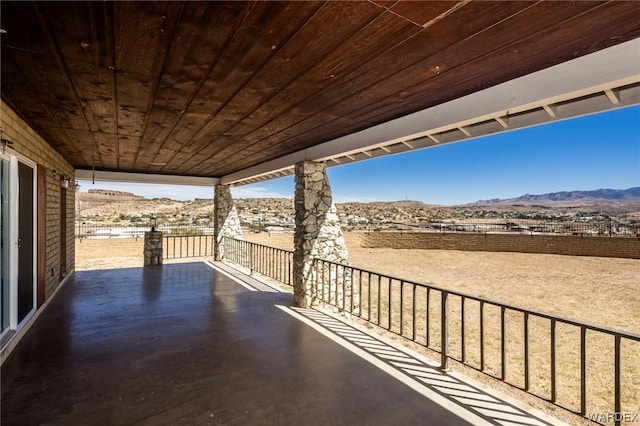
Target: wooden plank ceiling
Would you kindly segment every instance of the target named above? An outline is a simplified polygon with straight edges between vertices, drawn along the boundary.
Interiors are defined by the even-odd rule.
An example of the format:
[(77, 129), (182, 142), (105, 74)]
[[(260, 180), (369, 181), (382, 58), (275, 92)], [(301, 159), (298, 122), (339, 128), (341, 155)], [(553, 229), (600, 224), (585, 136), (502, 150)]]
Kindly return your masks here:
[(357, 1), (301, 2), (2, 2), (2, 99), (77, 168), (177, 175), (219, 177), (363, 129), (640, 36), (640, 12), (636, 2), (469, 2)]

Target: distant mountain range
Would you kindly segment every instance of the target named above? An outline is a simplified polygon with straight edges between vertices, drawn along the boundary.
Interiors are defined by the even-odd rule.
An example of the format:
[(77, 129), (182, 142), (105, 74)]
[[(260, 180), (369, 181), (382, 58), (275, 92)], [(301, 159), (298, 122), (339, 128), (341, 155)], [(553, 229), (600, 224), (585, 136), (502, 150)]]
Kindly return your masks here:
[[(388, 222), (409, 223), (421, 218), (432, 221), (439, 221), (475, 218), (514, 218), (523, 215), (539, 214), (543, 217), (567, 216), (571, 217), (578, 213), (600, 212), (602, 214), (617, 215), (624, 214), (626, 219), (640, 220), (640, 186), (623, 190), (603, 189), (592, 191), (567, 191), (537, 195), (526, 194), (518, 198), (485, 200), (465, 205), (451, 206), (428, 205), (420, 201), (371, 202), (367, 203), (352, 202), (336, 204), (339, 214), (376, 220), (381, 217)], [(198, 220), (211, 217), (213, 213), (213, 200), (178, 201), (167, 198), (148, 199), (131, 193), (111, 190), (93, 190), (87, 193), (79, 191), (76, 195), (76, 214), (79, 220), (105, 222), (128, 222), (129, 218), (137, 218), (154, 213), (165, 221)], [(237, 198), (235, 207), (247, 220), (270, 213), (276, 218), (294, 216), (294, 201), (290, 198)]]
[(614, 203), (617, 204), (640, 205), (640, 187), (634, 187), (622, 190), (608, 189), (601, 189), (589, 191), (566, 191), (536, 195), (526, 194), (516, 198), (503, 199), (480, 200), (470, 205), (567, 205), (593, 205)]

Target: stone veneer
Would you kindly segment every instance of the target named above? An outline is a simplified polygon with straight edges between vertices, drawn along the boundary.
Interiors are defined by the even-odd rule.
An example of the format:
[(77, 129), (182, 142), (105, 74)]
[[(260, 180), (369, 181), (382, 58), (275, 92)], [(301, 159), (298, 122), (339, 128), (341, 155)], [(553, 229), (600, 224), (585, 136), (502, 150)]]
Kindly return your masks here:
[(163, 261), (163, 243), (162, 232), (158, 231), (151, 231), (145, 232), (144, 239), (144, 266), (162, 265)]
[(238, 239), (242, 239), (242, 232), (240, 224), (240, 220), (236, 210), (229, 185), (216, 185), (214, 199), (214, 214), (215, 218), (214, 227), (214, 260), (219, 261), (224, 258), (224, 247), (222, 242), (224, 236)]
[[(357, 295), (354, 294), (354, 301), (350, 300), (351, 285), (346, 276), (337, 276), (342, 273), (332, 268), (322, 271), (314, 267), (314, 259), (318, 258), (338, 263), (348, 264), (348, 253), (333, 200), (324, 164), (305, 160), (295, 165), (295, 219), (293, 281), (295, 306), (308, 307), (323, 294), (333, 306), (345, 299), (345, 305), (353, 304), (357, 308)], [(313, 288), (312, 283), (316, 281), (316, 273), (325, 277), (325, 289)], [(342, 279), (347, 281), (344, 286), (337, 286), (336, 282), (342, 283)]]

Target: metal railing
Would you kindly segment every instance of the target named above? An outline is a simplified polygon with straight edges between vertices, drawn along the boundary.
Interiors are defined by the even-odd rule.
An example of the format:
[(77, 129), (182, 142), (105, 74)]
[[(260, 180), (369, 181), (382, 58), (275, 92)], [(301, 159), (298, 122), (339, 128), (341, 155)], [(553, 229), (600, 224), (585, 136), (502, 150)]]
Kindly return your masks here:
[[(599, 377), (588, 377), (587, 356), (592, 351), (612, 352), (612, 359), (603, 361), (604, 367), (613, 366), (613, 381), (607, 385), (612, 389), (612, 404), (599, 412), (622, 413), (623, 389), (633, 389), (631, 373), (624, 377), (630, 382), (623, 384), (623, 346), (629, 346), (627, 354), (632, 361), (640, 351), (640, 336), (633, 334), (568, 319), (491, 300), (316, 258), (312, 276), (314, 298), (355, 315), (366, 321), (420, 345), (440, 353), (441, 368), (446, 369), (451, 359), (582, 416), (588, 416), (589, 403), (587, 385), (604, 387), (608, 384), (599, 382)], [(567, 383), (579, 383), (578, 395), (567, 395)], [(635, 374), (640, 373), (640, 365), (635, 365)], [(576, 346), (567, 342), (571, 340), (580, 341)], [(613, 416), (615, 423), (620, 424), (619, 417)], [(588, 353), (588, 342), (593, 343)], [(548, 383), (540, 383), (541, 378)], [(562, 399), (559, 391), (562, 386)]]
[(465, 221), (455, 220), (438, 223), (412, 223), (390, 222), (384, 223), (389, 229), (406, 230), (412, 230), (448, 233), (514, 233), (560, 235), (601, 236), (635, 237), (640, 236), (640, 223), (634, 222), (627, 222), (623, 223), (612, 221), (585, 222), (581, 221), (557, 221), (524, 219), (512, 221)]
[[(440, 354), (441, 367), (446, 369), (451, 359), (591, 420), (619, 424), (624, 413), (640, 412), (640, 399), (633, 401), (629, 393), (640, 388), (637, 378), (640, 373), (640, 336), (630, 333), (572, 320), (463, 293), (316, 258), (310, 277), (313, 298), (352, 314), (368, 322)], [(224, 238), (225, 258), (290, 286), (292, 282), (292, 252), (249, 242)]]
[(189, 236), (163, 235), (163, 259), (171, 259), (197, 257), (205, 257), (214, 255), (214, 235), (201, 235)]
[(293, 251), (281, 249), (273, 247), (227, 237), (223, 237), (224, 259), (249, 269), (250, 275), (255, 272), (275, 280), (283, 284), (292, 285), (293, 280), (292, 275), (293, 255)]
[[(150, 231), (150, 225), (146, 223), (115, 224), (75, 222), (75, 234), (77, 238), (112, 238), (135, 237), (143, 237), (145, 232)], [(213, 235), (214, 231), (213, 226), (199, 225), (169, 224), (162, 224), (156, 229), (168, 235)]]

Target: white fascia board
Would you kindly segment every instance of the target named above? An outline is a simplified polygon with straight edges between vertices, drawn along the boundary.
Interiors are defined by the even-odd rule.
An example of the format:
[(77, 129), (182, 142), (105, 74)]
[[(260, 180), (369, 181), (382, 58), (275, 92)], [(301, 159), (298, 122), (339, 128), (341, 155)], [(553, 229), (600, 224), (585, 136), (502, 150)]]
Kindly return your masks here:
[(469, 125), (484, 120), (489, 120), (580, 97), (615, 87), (636, 83), (640, 81), (640, 37), (539, 71), (409, 115), (272, 160), (222, 177), (221, 184), (241, 183), (248, 178), (269, 175), (275, 171), (289, 169), (297, 162), (304, 160), (323, 161), (340, 156), (349, 155), (412, 139), (426, 136), (456, 127)]
[(306, 151), (302, 150), (291, 154), (280, 157), (258, 165), (241, 170), (241, 171), (224, 176), (220, 180), (220, 184), (232, 184), (242, 180), (246, 180), (250, 178), (257, 178), (266, 175), (291, 170), (294, 166), (298, 162), (310, 159), (305, 157)]
[(75, 178), (82, 180), (109, 181), (116, 182), (139, 183), (159, 184), (182, 185), (207, 186), (214, 186), (220, 183), (220, 178), (206, 177), (184, 176), (155, 174), (133, 173), (105, 171), (95, 171), (83, 169), (75, 169)]

